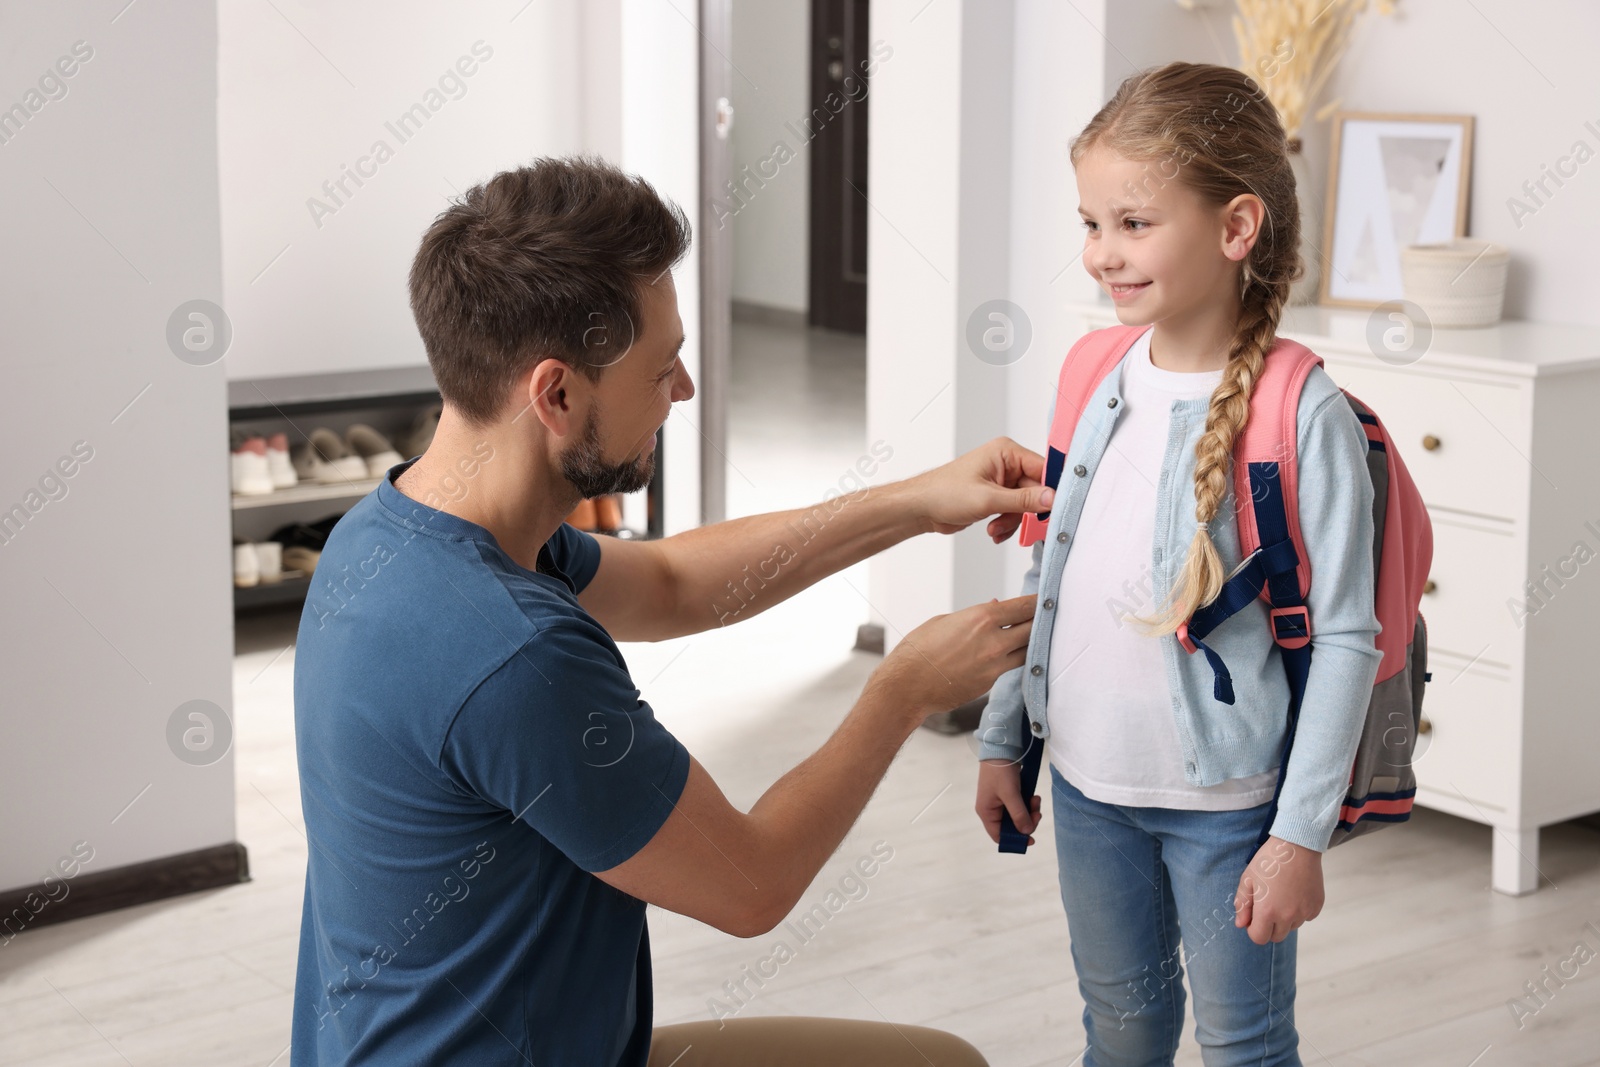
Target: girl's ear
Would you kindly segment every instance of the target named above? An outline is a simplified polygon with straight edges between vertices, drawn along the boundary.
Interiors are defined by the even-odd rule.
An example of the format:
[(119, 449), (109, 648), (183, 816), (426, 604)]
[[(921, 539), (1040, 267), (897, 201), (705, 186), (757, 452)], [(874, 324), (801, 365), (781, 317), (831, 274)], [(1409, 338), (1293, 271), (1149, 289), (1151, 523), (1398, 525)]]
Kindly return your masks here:
[(1241, 194), (1233, 199), (1223, 210), (1222, 252), (1229, 260), (1242, 261), (1247, 257), (1259, 237), (1266, 212), (1264, 202), (1255, 194)]

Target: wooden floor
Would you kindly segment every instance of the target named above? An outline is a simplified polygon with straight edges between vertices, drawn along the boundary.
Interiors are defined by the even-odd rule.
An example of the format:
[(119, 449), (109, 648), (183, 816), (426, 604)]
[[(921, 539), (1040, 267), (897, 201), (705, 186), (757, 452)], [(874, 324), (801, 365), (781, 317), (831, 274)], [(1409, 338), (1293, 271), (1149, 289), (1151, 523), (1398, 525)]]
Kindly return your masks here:
[[(743, 941), (652, 907), (657, 1022), (711, 1018), (714, 999), (743, 1014), (820, 1014), (941, 1026), (971, 1040), (998, 1067), (1077, 1064), (1083, 1052), (1082, 1006), (1072, 971), (1047, 824), (1038, 850), (1024, 858), (996, 855), (971, 812), (974, 771), (969, 741), (920, 731), (907, 746), (861, 820), (796, 910), (807, 913), (833, 889), (847, 902), (804, 940), (787, 930)], [(1573, 1067), (1600, 1062), (1600, 957), (1582, 964), (1520, 1028), (1506, 1004), (1561, 967), (1580, 941), (1600, 953), (1600, 874), (1600, 832), (1573, 823), (1545, 830), (1540, 859), (1547, 879), (1538, 893), (1513, 900), (1488, 889), (1490, 830), (1425, 809), (1410, 822), (1328, 852), (1326, 910), (1301, 930), (1296, 1014), (1304, 1063), (1334, 1067)], [(291, 698), (294, 615), (242, 621), (235, 670), (238, 836), (250, 850), (253, 882), (24, 933), (0, 950), (0, 1065), (234, 1065), (285, 1066), (306, 849), (294, 761)], [(849, 650), (855, 627), (864, 617), (865, 571), (859, 566), (744, 624), (676, 642), (624, 646), (634, 678), (655, 709), (741, 807), (820, 743), (848, 708), (878, 659)], [(733, 513), (818, 499), (865, 447), (846, 432), (786, 453), (769, 420), (761, 420), (762, 447), (731, 448)], [(755, 440), (754, 416), (771, 390), (792, 399), (809, 366), (820, 407), (831, 403), (819, 380), (848, 379), (847, 347), (824, 335), (809, 345), (741, 325), (748, 349), (778, 353), (787, 361), (743, 388), (733, 426), (735, 443)], [(869, 881), (845, 881), (854, 863), (881, 842), (894, 853)], [(1177, 1063), (1201, 1064), (1190, 1015)], [(795, 954), (781, 965), (764, 964), (781, 938)], [(744, 982), (743, 1006), (724, 986)]]

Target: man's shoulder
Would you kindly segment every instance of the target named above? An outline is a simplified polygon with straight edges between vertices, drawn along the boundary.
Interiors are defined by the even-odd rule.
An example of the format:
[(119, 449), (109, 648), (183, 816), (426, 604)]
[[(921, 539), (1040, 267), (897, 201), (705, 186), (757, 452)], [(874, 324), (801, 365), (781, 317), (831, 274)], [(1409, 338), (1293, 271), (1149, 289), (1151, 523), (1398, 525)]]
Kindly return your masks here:
[(506, 692), (508, 680), (511, 692), (533, 685), (554, 695), (572, 692), (575, 688), (594, 687), (602, 676), (610, 689), (627, 688), (637, 695), (621, 651), (604, 628), (580, 608), (558, 601), (547, 606), (537, 619), (528, 618), (528, 627), (516, 641), (507, 640), (500, 645), (503, 653), (484, 673), (484, 681), (494, 681), (495, 685), (480, 685), (471, 696), (478, 698)]

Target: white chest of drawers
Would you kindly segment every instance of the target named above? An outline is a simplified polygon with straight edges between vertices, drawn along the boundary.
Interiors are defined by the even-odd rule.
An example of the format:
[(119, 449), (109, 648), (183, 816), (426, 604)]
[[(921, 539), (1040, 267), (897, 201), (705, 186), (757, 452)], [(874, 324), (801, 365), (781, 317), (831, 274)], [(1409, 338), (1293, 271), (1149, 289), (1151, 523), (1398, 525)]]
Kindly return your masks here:
[[(1428, 627), (1430, 671), (1415, 766), (1418, 803), (1493, 827), (1491, 886), (1507, 895), (1532, 892), (1545, 880), (1538, 868), (1539, 827), (1600, 810), (1600, 335), (1586, 328), (1510, 321), (1482, 330), (1437, 330), (1421, 358), (1373, 352), (1367, 311), (1298, 306), (1287, 311), (1278, 332), (1316, 351), (1333, 380), (1377, 411), (1430, 509), (1435, 541), (1430, 583), (1420, 606)], [(1118, 322), (1110, 305), (1081, 305), (1086, 330)]]

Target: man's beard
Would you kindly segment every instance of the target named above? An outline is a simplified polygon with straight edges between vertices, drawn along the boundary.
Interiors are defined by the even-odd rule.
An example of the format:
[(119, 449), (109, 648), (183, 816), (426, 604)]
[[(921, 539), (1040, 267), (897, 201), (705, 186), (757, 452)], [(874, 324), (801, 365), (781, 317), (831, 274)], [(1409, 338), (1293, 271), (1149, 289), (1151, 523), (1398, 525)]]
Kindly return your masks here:
[(606, 462), (602, 454), (594, 411), (591, 409), (580, 437), (573, 445), (561, 453), (560, 462), (562, 474), (584, 500), (612, 493), (630, 493), (645, 488), (652, 481), (655, 465), (654, 449), (632, 460), (615, 464)]

